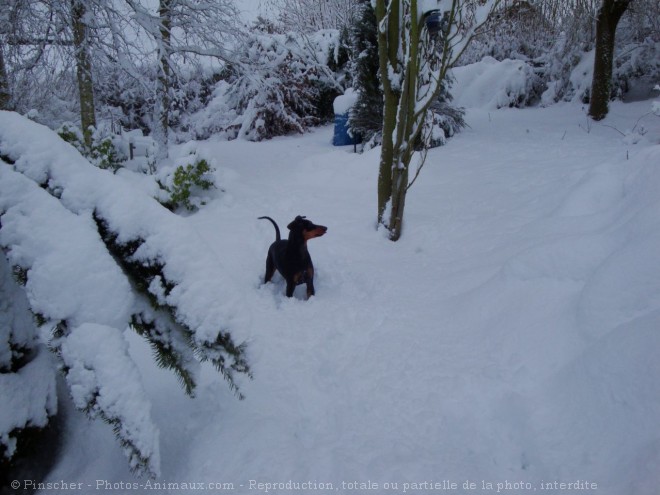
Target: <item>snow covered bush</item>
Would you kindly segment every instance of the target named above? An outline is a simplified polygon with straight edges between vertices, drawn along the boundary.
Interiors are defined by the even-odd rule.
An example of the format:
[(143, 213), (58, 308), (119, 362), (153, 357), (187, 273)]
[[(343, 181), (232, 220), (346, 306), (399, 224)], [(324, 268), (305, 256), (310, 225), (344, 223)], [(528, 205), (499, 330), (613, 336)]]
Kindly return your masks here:
[(212, 173), (214, 171), (205, 159), (200, 159), (191, 164), (178, 166), (173, 173), (166, 178), (165, 183), (159, 181), (159, 186), (166, 191), (169, 195), (168, 199), (161, 202), (164, 206), (173, 211), (180, 207), (184, 207), (190, 211), (194, 211), (205, 204), (204, 199), (200, 197), (202, 192), (216, 187)]
[(156, 362), (174, 371), (181, 379), (188, 394), (194, 394), (200, 362), (208, 361), (217, 368), (240, 398), (238, 376), (250, 376), (245, 345), (246, 335), (241, 335), (240, 301), (234, 293), (221, 265), (204, 248), (195, 231), (148, 195), (119, 176), (93, 166), (73, 148), (48, 129), (11, 112), (0, 112), (0, 244), (10, 264), (19, 274), (29, 301), (29, 308), (39, 322), (41, 334), (52, 333), (49, 345), (56, 353), (74, 404), (93, 418), (99, 418), (111, 424), (134, 470), (156, 476), (160, 473), (159, 432), (151, 419), (150, 404), (122, 333), (131, 325), (160, 353)]
[(103, 129), (94, 130), (92, 137), (92, 145), (90, 150), (85, 146), (83, 134), (80, 128), (71, 123), (63, 123), (57, 131), (58, 135), (65, 141), (72, 145), (93, 164), (102, 169), (109, 169), (116, 172), (128, 160), (128, 156), (124, 153), (118, 145), (116, 136)]
[(486, 57), (480, 62), (455, 68), (452, 72), (457, 81), (453, 95), (459, 104), (466, 106), (481, 106), (494, 109), (512, 107), (523, 107), (532, 103), (540, 98), (540, 94), (535, 90), (536, 77), (531, 66), (523, 61), (507, 59), (499, 61), (491, 57)]
[(4, 254), (0, 251), (0, 393), (3, 403), (0, 413), (0, 491), (4, 490), (12, 479), (13, 468), (17, 460), (26, 454), (26, 450), (48, 424), (57, 411), (57, 400), (55, 384), (55, 373), (48, 350), (39, 342), (36, 325), (30, 312), (28, 299), (19, 285), (27, 282), (27, 275), (17, 267), (12, 268)]
[(644, 99), (650, 97), (655, 84), (660, 78), (660, 3), (654, 0), (637, 0), (632, 3), (622, 18), (617, 29), (617, 49), (615, 53), (612, 82), (612, 97), (635, 99)]
[[(512, 3), (503, 3), (497, 15), (491, 17), (482, 30), (473, 40), (459, 60), (461, 66), (473, 65), (487, 58), (502, 62), (512, 59), (525, 79), (518, 78), (513, 96), (510, 88), (506, 90), (508, 102), (502, 99), (502, 82), (496, 84), (500, 94), (496, 99), (501, 100), (494, 106), (523, 106), (549, 100), (572, 99), (576, 89), (572, 83), (571, 73), (582, 58), (583, 52), (591, 48), (593, 40), (592, 18), (587, 10), (570, 16), (568, 4), (555, 9), (543, 2), (520, 1)], [(580, 4), (579, 9), (586, 9), (587, 5)], [(549, 87), (553, 92), (544, 94)]]
[(529, 61), (535, 60), (542, 56), (550, 50), (555, 39), (555, 33), (550, 21), (546, 18), (540, 5), (525, 1), (518, 1), (511, 3), (505, 1), (495, 14), (486, 23), (461, 56), (458, 64), (465, 65), (477, 62), (487, 56), (500, 60), (508, 58)]
[(238, 137), (253, 141), (258, 141), (292, 133), (303, 133), (308, 129), (332, 119), (331, 101), (344, 90), (327, 63), (329, 55), (334, 55), (339, 42), (339, 32), (335, 30), (321, 31), (306, 37), (292, 33), (272, 33), (267, 30), (255, 29), (250, 34), (237, 63), (228, 68), (225, 79), (219, 83), (207, 108), (192, 116), (187, 126), (194, 131), (194, 137), (202, 139), (220, 132), (230, 139)]

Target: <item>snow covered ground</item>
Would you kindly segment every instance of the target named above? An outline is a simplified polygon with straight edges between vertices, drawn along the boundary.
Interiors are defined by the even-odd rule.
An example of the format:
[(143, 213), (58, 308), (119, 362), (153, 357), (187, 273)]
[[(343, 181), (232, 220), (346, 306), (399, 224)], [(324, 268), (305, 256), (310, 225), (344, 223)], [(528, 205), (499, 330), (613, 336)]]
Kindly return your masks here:
[[(156, 480), (133, 478), (111, 428), (74, 411), (67, 424), (61, 458), (46, 481), (83, 484), (83, 492), (114, 488), (146, 493), (200, 493), (196, 488), (233, 493), (529, 493), (542, 490), (605, 495), (655, 495), (660, 487), (660, 358), (660, 119), (650, 114), (641, 121), (647, 131), (632, 130), (640, 116), (650, 111), (650, 102), (615, 104), (603, 124), (590, 123), (580, 106), (572, 104), (525, 110), (469, 110), (469, 128), (430, 153), (422, 175), (409, 192), (403, 238), (394, 244), (375, 228), (378, 149), (357, 156), (350, 148), (332, 148), (330, 126), (304, 136), (280, 138), (261, 143), (212, 141), (181, 145), (172, 153), (184, 155), (194, 148), (217, 168), (217, 182), (223, 188), (203, 210), (184, 219), (199, 234), (207, 251), (229, 275), (251, 330), (249, 356), (255, 380), (241, 384), (246, 400), (238, 401), (217, 373), (206, 367), (195, 399), (186, 398), (173, 374), (155, 367), (149, 346), (129, 330), (130, 348), (153, 404), (151, 413), (160, 433), (162, 476)], [(284, 281), (261, 285), (268, 245), (275, 239), (272, 225), (256, 217), (271, 215), (283, 228), (298, 213), (328, 227), (327, 235), (308, 244), (316, 267), (316, 297), (305, 302), (301, 286), (292, 300), (284, 297)]]

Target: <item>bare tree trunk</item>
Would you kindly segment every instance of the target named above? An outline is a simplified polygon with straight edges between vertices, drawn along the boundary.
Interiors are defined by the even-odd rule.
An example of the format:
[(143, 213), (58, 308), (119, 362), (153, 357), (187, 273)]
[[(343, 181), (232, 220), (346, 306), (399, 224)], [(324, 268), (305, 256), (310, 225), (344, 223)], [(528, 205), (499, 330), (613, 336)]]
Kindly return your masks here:
[[(384, 109), (383, 116), (383, 138), (378, 180), (378, 225), (385, 224), (385, 218), (386, 210), (392, 194), (392, 165), (395, 161), (394, 156), (394, 144), (393, 133), (396, 127), (396, 122), (399, 94), (392, 86), (389, 79), (385, 74), (380, 74), (383, 86)], [(381, 70), (389, 65), (395, 67), (397, 63), (397, 55), (398, 45), (393, 42), (388, 44), (388, 39), (397, 41), (399, 34), (399, 25), (398, 2), (392, 6), (392, 13), (388, 18), (387, 31), (378, 30), (379, 57)], [(379, 23), (385, 18), (387, 6), (385, 1), (379, 1), (376, 5), (376, 16)]]
[(159, 5), (160, 29), (160, 72), (158, 78), (158, 92), (156, 102), (155, 118), (154, 127), (155, 139), (159, 146), (158, 157), (162, 159), (168, 157), (168, 146), (169, 132), (171, 75), (172, 71), (170, 58), (171, 50), (172, 0), (160, 0)]
[(611, 95), (611, 84), (613, 65), (613, 59), (616, 28), (621, 17), (628, 7), (632, 0), (603, 0), (597, 16), (594, 68), (590, 99), (589, 116), (596, 121), (604, 119), (609, 111), (609, 102)]
[[(378, 223), (387, 229), (391, 240), (398, 241), (402, 232), (405, 202), (408, 188), (409, 169), (414, 153), (415, 142), (420, 134), (426, 113), (440, 92), (447, 70), (458, 59), (479, 26), (483, 25), (501, 0), (482, 0), (473, 3), (467, 0), (452, 0), (444, 5), (448, 10), (442, 13), (445, 25), (439, 38), (433, 39), (424, 26), (424, 12), (418, 11), (418, 0), (376, 0), (375, 9), (378, 29), (379, 72), (383, 87), (384, 102), (382, 147), (378, 181)], [(464, 22), (469, 13), (472, 17), (469, 22)], [(467, 12), (473, 7), (473, 12)]]
[(92, 129), (96, 127), (93, 85), (93, 81), (91, 69), (91, 57), (89, 51), (89, 45), (87, 37), (87, 28), (85, 17), (87, 13), (87, 9), (83, 0), (72, 0), (72, 21), (77, 75), (79, 94), (81, 123), (85, 144), (89, 148), (91, 148), (92, 142)]
[[(415, 140), (420, 128), (417, 124), (418, 117), (416, 108), (419, 70), (419, 58), (420, 28), (417, 14), (417, 0), (411, 0), (408, 6), (411, 12), (408, 36), (401, 34), (400, 20), (402, 7), (397, 0), (391, 0), (387, 32), (379, 31), (379, 49), (381, 76), (383, 83), (385, 105), (384, 112), (383, 139), (379, 172), (378, 191), (378, 223), (388, 228), (390, 240), (396, 241), (401, 237), (406, 194), (408, 187), (408, 170), (414, 152), (412, 144)], [(398, 67), (403, 79), (400, 83), (401, 87), (393, 87), (387, 67)], [(385, 1), (378, 1), (376, 8), (377, 18), (381, 23), (386, 11)], [(398, 57), (401, 52), (408, 54), (403, 68)]]
[[(414, 14), (411, 21), (409, 42), (410, 46), (405, 48), (409, 51), (408, 66), (405, 70), (405, 76), (398, 106), (396, 137), (394, 145), (396, 158), (392, 163), (392, 182), (390, 215), (387, 225), (391, 240), (395, 241), (399, 239), (402, 233), (404, 209), (408, 185), (409, 168), (414, 152), (414, 144), (421, 129), (421, 122), (416, 110), (419, 70), (419, 57), (420, 28)], [(413, 13), (417, 10), (416, 0), (412, 0), (411, 4)]]
[(9, 83), (6, 68), (5, 66), (3, 52), (4, 47), (0, 42), (0, 110), (10, 110), (10, 98)]

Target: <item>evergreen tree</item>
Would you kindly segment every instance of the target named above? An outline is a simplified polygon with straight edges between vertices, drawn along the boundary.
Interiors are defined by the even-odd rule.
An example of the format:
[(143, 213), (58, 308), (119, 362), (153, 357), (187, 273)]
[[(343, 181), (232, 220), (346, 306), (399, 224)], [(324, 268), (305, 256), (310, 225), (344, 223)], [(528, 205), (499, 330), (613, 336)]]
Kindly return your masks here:
[(363, 141), (368, 142), (382, 131), (383, 113), (383, 95), (378, 76), (379, 66), (376, 16), (370, 0), (363, 0), (360, 6), (359, 14), (351, 28), (351, 44), (353, 63), (353, 87), (358, 93), (357, 102), (351, 110), (349, 118), (349, 126), (353, 134), (361, 137)]

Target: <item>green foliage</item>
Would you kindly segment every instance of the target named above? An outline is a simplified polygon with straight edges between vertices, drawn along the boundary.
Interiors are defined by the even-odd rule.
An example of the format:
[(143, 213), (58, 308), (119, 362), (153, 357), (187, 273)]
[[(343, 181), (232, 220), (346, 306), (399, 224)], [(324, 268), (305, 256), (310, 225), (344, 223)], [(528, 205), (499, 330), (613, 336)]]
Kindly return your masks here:
[(95, 165), (102, 169), (108, 169), (115, 171), (122, 167), (122, 162), (126, 161), (126, 157), (117, 148), (111, 138), (107, 137), (102, 139), (99, 141), (93, 141), (90, 157)]
[(25, 287), (27, 283), (28, 277), (28, 270), (18, 265), (14, 265), (12, 268), (12, 272), (14, 279), (19, 286)]
[(82, 133), (80, 129), (72, 124), (64, 123), (56, 132), (63, 140), (72, 145), (82, 154), (86, 157), (86, 147), (84, 143), (84, 138)]
[(101, 137), (96, 131), (93, 136), (91, 149), (86, 146), (83, 134), (80, 129), (70, 123), (65, 123), (57, 131), (58, 135), (65, 141), (72, 145), (85, 157), (93, 164), (102, 169), (108, 169), (114, 172), (121, 168), (128, 157), (118, 149), (111, 136)]
[(216, 187), (212, 174), (213, 170), (205, 159), (201, 159), (192, 164), (177, 167), (173, 175), (171, 183), (169, 187), (159, 183), (163, 189), (167, 191), (170, 195), (169, 199), (162, 203), (169, 209), (173, 211), (180, 207), (184, 207), (190, 211), (195, 211), (200, 206), (206, 204), (195, 196), (202, 192)]

